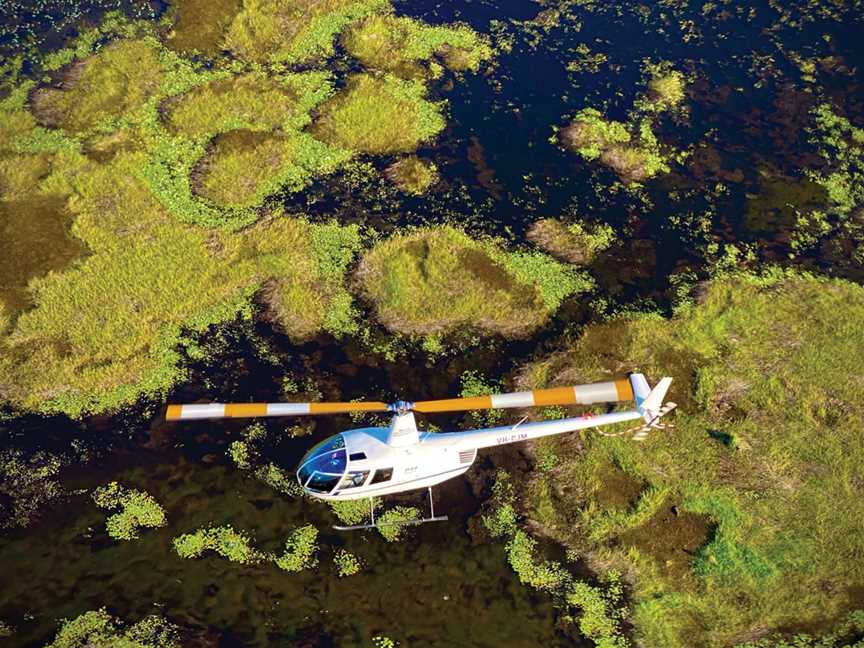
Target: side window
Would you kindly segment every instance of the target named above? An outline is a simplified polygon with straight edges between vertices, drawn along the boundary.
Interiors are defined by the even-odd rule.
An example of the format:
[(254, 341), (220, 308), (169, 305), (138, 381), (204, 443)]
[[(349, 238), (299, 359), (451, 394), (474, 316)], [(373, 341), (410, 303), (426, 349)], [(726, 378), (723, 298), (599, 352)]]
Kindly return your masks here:
[(360, 486), (365, 482), (369, 474), (369, 471), (352, 471), (345, 475), (340, 485), (340, 489), (352, 488)]
[(370, 484), (374, 484), (388, 481), (392, 478), (393, 468), (385, 468), (383, 469), (378, 469), (375, 473), (370, 483)]

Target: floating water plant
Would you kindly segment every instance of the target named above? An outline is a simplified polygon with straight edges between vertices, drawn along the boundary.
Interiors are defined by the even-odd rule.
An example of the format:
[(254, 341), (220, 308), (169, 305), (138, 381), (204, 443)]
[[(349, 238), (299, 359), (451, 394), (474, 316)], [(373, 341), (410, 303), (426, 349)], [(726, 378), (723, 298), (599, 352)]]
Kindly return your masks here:
[(567, 297), (589, 289), (591, 281), (571, 268), (539, 253), (506, 252), (493, 242), (472, 239), (462, 232), (450, 227), (422, 229), (394, 237), (378, 244), (363, 257), (357, 275), (362, 291), (375, 306), (379, 319), (391, 330), (412, 335), (424, 335), (451, 332), (467, 326), (488, 333), (495, 333), (510, 337), (524, 335), (542, 325)]
[(650, 121), (645, 119), (635, 128), (620, 122), (606, 120), (600, 112), (592, 108), (586, 108), (579, 112), (568, 127), (561, 130), (560, 137), (565, 144), (576, 151), (580, 156), (589, 161), (597, 160), (615, 171), (625, 184), (639, 183), (661, 173), (668, 173), (670, 168), (651, 127)]
[(297, 572), (315, 567), (318, 563), (316, 555), (317, 547), (318, 530), (310, 524), (299, 527), (293, 531), (286, 542), (283, 554), (275, 558), (276, 565), (282, 570), (290, 572)]
[(357, 574), (361, 571), (362, 565), (360, 559), (354, 554), (345, 550), (340, 548), (336, 552), (333, 559), (337, 569), (337, 573), (340, 578)]
[(180, 646), (179, 628), (160, 616), (151, 615), (132, 625), (126, 624), (103, 609), (86, 612), (73, 619), (64, 619), (54, 639), (46, 648), (81, 648), (85, 646), (114, 646), (128, 648), (176, 648)]
[(554, 595), (559, 605), (565, 608), (573, 608), (580, 611), (578, 626), (581, 633), (601, 646), (612, 648), (626, 648), (629, 644), (622, 634), (620, 624), (621, 612), (618, 608), (623, 594), (618, 575), (610, 572), (602, 588), (574, 578), (561, 563), (538, 558), (537, 542), (519, 527), (515, 506), (516, 498), (513, 482), (509, 474), (500, 470), (496, 475), (488, 511), (481, 519), (493, 538), (499, 538), (505, 540), (508, 561), (522, 583)]
[(267, 556), (253, 548), (250, 537), (245, 533), (234, 529), (229, 525), (216, 527), (206, 527), (174, 538), (173, 543), (174, 549), (181, 558), (197, 558), (211, 551), (233, 562), (244, 564), (251, 564), (258, 563), (267, 558)]
[(97, 506), (106, 510), (121, 509), (116, 513), (112, 514), (106, 521), (107, 534), (116, 540), (131, 540), (139, 538), (141, 528), (155, 528), (165, 526), (167, 522), (164, 510), (152, 496), (145, 492), (134, 489), (125, 488), (116, 482), (112, 482), (93, 491), (92, 497)]
[(421, 511), (415, 507), (396, 506), (380, 515), (376, 520), (378, 531), (387, 542), (392, 542), (398, 540), (406, 528), (405, 524), (421, 518)]

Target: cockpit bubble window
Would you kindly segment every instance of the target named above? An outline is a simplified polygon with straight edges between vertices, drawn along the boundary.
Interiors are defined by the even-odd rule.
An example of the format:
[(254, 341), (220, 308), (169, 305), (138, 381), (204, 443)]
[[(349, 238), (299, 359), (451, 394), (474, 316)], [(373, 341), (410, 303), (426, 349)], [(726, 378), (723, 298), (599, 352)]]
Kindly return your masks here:
[[(297, 474), (300, 485), (320, 492), (324, 490), (323, 486), (332, 477), (337, 482), (345, 472), (347, 465), (347, 459), (344, 441), (341, 434), (328, 439), (314, 447), (304, 456)], [(318, 472), (321, 477), (313, 477)], [(332, 485), (327, 491), (332, 490)]]
[(341, 477), (340, 475), (332, 475), (319, 472), (316, 471), (306, 485), (307, 489), (328, 494), (338, 483)]

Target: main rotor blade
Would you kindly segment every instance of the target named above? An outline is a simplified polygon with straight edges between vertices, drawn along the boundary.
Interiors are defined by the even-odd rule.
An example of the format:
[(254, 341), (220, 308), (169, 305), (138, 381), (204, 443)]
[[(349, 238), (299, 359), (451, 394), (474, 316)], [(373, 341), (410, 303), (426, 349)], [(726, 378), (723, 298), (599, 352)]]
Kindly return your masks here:
[(355, 412), (388, 412), (388, 405), (381, 402), (331, 402), (329, 403), (234, 403), (176, 404), (168, 405), (166, 413), (166, 421), (181, 420), (281, 416), (298, 416), (324, 414), (335, 414)]
[(567, 405), (579, 404), (586, 405), (596, 403), (626, 401), (634, 399), (631, 383), (627, 378), (613, 381), (583, 385), (463, 398), (413, 402), (413, 410), (422, 413), (449, 412), (485, 409), (519, 408), (538, 406)]

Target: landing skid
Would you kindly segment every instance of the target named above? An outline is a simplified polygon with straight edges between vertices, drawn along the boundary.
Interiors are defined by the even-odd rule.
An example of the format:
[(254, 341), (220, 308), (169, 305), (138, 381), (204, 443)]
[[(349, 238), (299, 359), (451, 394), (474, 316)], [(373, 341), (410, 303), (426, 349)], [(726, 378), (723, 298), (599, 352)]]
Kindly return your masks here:
[(448, 516), (434, 516), (434, 505), (432, 497), (432, 489), (428, 487), (430, 510), (430, 516), (425, 518), (404, 521), (380, 522), (375, 521), (373, 498), (369, 497), (370, 507), (371, 523), (347, 526), (333, 525), (332, 528), (338, 531), (352, 531), (394, 526), (418, 526), (426, 523), (444, 521), (448, 521)]

